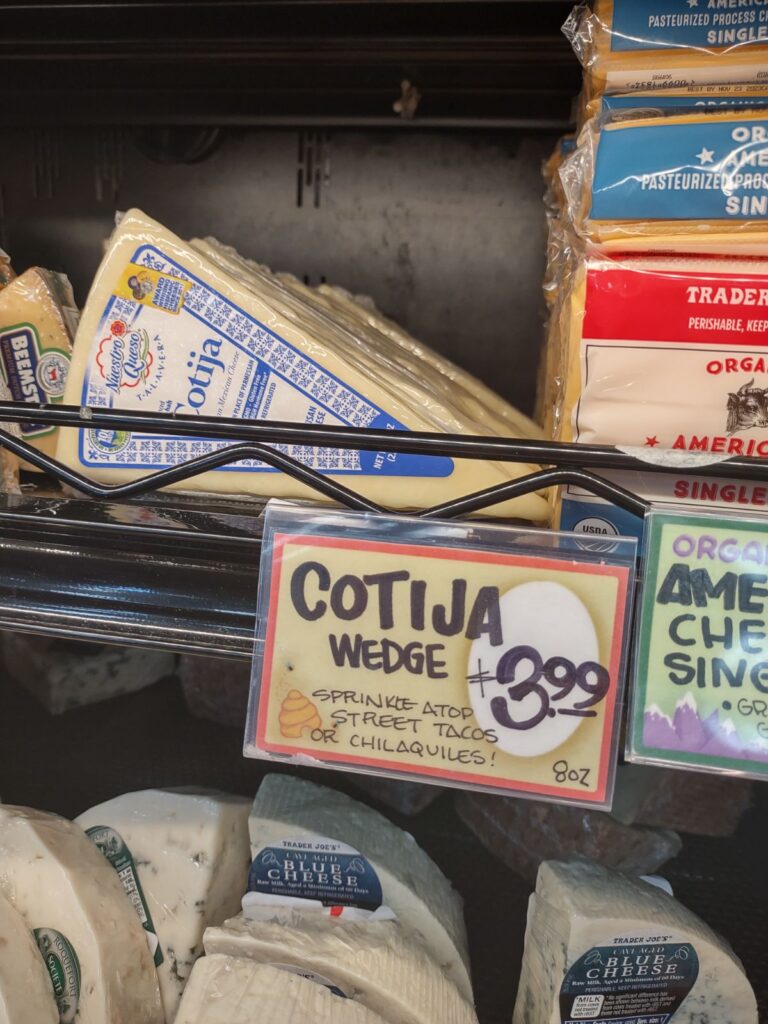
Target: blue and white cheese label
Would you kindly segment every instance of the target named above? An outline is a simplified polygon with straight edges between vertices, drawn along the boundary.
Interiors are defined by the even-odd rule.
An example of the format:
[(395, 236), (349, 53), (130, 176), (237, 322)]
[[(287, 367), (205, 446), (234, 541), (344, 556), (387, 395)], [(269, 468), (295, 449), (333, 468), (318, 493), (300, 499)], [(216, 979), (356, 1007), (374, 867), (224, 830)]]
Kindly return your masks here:
[(694, 985), (699, 974), (699, 960), (693, 944), (669, 941), (670, 936), (649, 936), (645, 938), (630, 937), (611, 945), (593, 947), (578, 959), (568, 971), (560, 989), (560, 1012), (562, 1024), (668, 1024)]
[(768, 120), (738, 120), (646, 125), (604, 130), (599, 139), (593, 180), (591, 218), (599, 220), (738, 220), (768, 221)]
[(355, 849), (331, 839), (314, 837), (302, 839), (287, 839), (260, 849), (253, 859), (248, 878), (248, 892), (264, 895), (269, 898), (279, 897), (284, 902), (299, 905), (305, 901), (312, 901), (326, 907), (356, 907), (373, 912), (382, 905), (382, 887), (376, 871), (369, 861)]
[(710, 92), (671, 95), (667, 94), (651, 95), (624, 94), (614, 95), (606, 94), (601, 99), (601, 113), (629, 110), (693, 110), (700, 113), (701, 108), (721, 108), (730, 109), (738, 107), (763, 109), (768, 106), (768, 89), (765, 94), (734, 94)]
[(768, 45), (768, 5), (765, 0), (613, 0), (611, 49), (618, 52), (675, 48), (718, 49), (742, 48), (754, 45)]
[(81, 988), (81, 967), (76, 951), (67, 938), (57, 930), (49, 928), (33, 929), (33, 934), (49, 974), (59, 1014), (60, 1024), (73, 1024), (77, 1014)]
[[(106, 304), (92, 346), (82, 392), (82, 405), (98, 408), (114, 408), (221, 417), (394, 430), (406, 429), (403, 424), (216, 290), (193, 276), (152, 244), (137, 247)], [(81, 431), (80, 458), (85, 465), (138, 469), (161, 469), (225, 448), (229, 442), (103, 430)], [(437, 457), (280, 445), (275, 447), (324, 474), (345, 475), (444, 477), (453, 474), (453, 460)], [(225, 467), (227, 472), (279, 472), (256, 458)]]

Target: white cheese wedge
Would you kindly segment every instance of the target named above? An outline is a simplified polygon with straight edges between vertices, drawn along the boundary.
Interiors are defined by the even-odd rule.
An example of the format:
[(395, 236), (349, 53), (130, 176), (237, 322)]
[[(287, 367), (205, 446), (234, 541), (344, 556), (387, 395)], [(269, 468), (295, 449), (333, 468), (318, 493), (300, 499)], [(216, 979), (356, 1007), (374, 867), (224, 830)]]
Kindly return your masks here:
[(542, 864), (529, 908), (523, 967), (512, 1024), (556, 1024), (631, 1016), (674, 1020), (676, 1024), (758, 1024), (756, 1000), (741, 964), (726, 942), (696, 916), (655, 885), (614, 872), (587, 861), (551, 862)]
[[(465, 418), (457, 421), (450, 407), (436, 398), (432, 369), (424, 362), (423, 382), (412, 381), (407, 395), (398, 389), (396, 373), (361, 350), (340, 326), (269, 281), (237, 271), (231, 260), (204, 254), (136, 210), (122, 217), (92, 287), (78, 330), (65, 401), (76, 405), (318, 424), (472, 432), (472, 423)], [(301, 448), (288, 452), (382, 504), (408, 508), (424, 507), (518, 478), (529, 470), (527, 466), (411, 456), (388, 456)], [(60, 431), (56, 455), (66, 464), (107, 483), (130, 480), (160, 466), (172, 465), (226, 445), (199, 439), (149, 438), (121, 430)], [(286, 497), (316, 497), (317, 493), (253, 459), (226, 470), (215, 470), (173, 486), (181, 489)], [(496, 506), (495, 513), (539, 521), (547, 517), (547, 503), (534, 493)]]
[(175, 1024), (318, 1024), (386, 1024), (381, 1018), (357, 1002), (337, 995), (321, 984), (275, 966), (267, 966), (248, 960), (216, 955), (203, 957), (195, 965), (183, 998)]
[(381, 814), (337, 791), (292, 776), (271, 774), (264, 778), (257, 793), (249, 821), (251, 853), (254, 858), (264, 848), (285, 840), (331, 839), (355, 849), (370, 863), (381, 884), (382, 903), (393, 911), (406, 932), (411, 931), (423, 941), (433, 958), (455, 983), (466, 1000), (473, 1000), (461, 899), (440, 870), (408, 833), (396, 827)]
[(10, 901), (36, 935), (38, 945), (59, 962), (63, 992), (56, 994), (63, 1023), (76, 1019), (79, 1024), (161, 1024), (163, 1017), (157, 978), (143, 930), (115, 872), (77, 825), (53, 814), (20, 807), (0, 806), (0, 892)]
[(94, 807), (79, 816), (77, 822), (106, 855), (118, 873), (152, 942), (166, 1022), (173, 1022), (183, 990), (195, 960), (203, 953), (202, 937), (206, 926), (220, 923), (238, 911), (246, 885), (250, 859), (247, 822), (250, 800), (214, 791), (169, 789), (128, 793)]
[(59, 1014), (54, 997), (51, 979), (32, 933), (21, 916), (4, 897), (0, 895), (0, 1024), (58, 1024)]
[(204, 936), (205, 954), (220, 954), (251, 959), (263, 963), (287, 964), (323, 977), (345, 994), (380, 1015), (390, 1024), (478, 1024), (474, 1011), (427, 953), (421, 942), (408, 935), (399, 921), (369, 921), (351, 924), (325, 916), (296, 914), (297, 920), (291, 925), (270, 921), (252, 921), (240, 915), (220, 927), (207, 929)]

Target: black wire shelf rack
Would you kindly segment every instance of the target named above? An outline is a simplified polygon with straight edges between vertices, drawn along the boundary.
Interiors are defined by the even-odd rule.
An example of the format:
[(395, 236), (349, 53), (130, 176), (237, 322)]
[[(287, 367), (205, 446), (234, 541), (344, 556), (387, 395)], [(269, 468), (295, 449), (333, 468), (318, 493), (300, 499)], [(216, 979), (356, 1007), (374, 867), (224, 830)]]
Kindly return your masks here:
[[(537, 440), (348, 428), (66, 406), (0, 402), (0, 445), (54, 479), (64, 490), (39, 484), (16, 495), (0, 495), (0, 628), (87, 640), (245, 658), (252, 653), (263, 500), (163, 491), (170, 484), (181, 485), (202, 473), (248, 459), (258, 459), (296, 479), (322, 497), (350, 510), (393, 513), (337, 479), (326, 477), (297, 457), (297, 450), (329, 448), (527, 464), (537, 468), (515, 479), (408, 514), (431, 518), (453, 518), (475, 514), (507, 500), (569, 483), (642, 517), (650, 505), (644, 497), (598, 474), (618, 471), (690, 474), (748, 481), (768, 479), (768, 465), (761, 459), (737, 457), (694, 466), (672, 457), (657, 465), (615, 446), (554, 443)], [(33, 448), (9, 425), (26, 423), (77, 429), (125, 431), (210, 439), (221, 445), (218, 450), (125, 483), (101, 484)]]

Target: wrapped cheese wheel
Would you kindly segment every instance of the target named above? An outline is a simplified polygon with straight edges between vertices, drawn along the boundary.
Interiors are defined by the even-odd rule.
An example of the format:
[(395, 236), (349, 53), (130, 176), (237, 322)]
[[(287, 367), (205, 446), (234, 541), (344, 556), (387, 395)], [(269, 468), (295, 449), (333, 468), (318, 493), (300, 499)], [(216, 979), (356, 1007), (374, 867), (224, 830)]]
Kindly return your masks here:
[(605, 252), (672, 252), (750, 255), (768, 255), (768, 111), (753, 110), (655, 116), (638, 119), (630, 116), (604, 123), (593, 120), (582, 131), (576, 152), (562, 166), (561, 177), (568, 203), (569, 217), (579, 237)]
[(586, 72), (594, 93), (642, 90), (672, 86), (680, 87), (705, 83), (757, 83), (765, 80), (768, 63), (768, 21), (762, 0), (741, 0), (737, 3), (693, 4), (686, 0), (596, 0), (591, 8), (584, 3), (576, 7), (563, 28)]

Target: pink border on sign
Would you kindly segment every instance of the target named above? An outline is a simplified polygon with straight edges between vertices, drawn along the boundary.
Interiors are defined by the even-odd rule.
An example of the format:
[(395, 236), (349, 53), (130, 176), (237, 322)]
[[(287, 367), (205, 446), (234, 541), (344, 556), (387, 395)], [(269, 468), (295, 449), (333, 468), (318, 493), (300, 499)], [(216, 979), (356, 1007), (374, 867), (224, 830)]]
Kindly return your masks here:
[[(277, 613), (283, 560), (286, 547), (292, 545), (373, 551), (454, 561), (538, 568), (614, 577), (618, 584), (609, 666), (611, 678), (617, 681), (620, 667), (623, 633), (623, 617), (621, 613), (626, 604), (629, 570), (619, 566), (572, 564), (564, 571), (562, 560), (463, 549), (413, 545), (324, 536), (275, 533), (273, 541), (270, 599), (256, 727), (256, 744), (262, 751), (278, 753), (302, 754), (323, 760), (322, 752), (315, 749), (268, 742), (265, 738), (273, 663)], [(581, 802), (605, 803), (611, 751), (610, 737), (615, 715), (618, 686), (613, 686), (606, 699), (604, 723), (597, 789), (592, 793), (560, 786), (550, 786), (437, 768), (423, 767), (378, 758), (336, 753), (330, 761), (386, 768), (401, 773), (456, 780), (552, 796), (571, 796)]]

